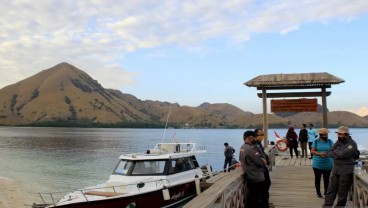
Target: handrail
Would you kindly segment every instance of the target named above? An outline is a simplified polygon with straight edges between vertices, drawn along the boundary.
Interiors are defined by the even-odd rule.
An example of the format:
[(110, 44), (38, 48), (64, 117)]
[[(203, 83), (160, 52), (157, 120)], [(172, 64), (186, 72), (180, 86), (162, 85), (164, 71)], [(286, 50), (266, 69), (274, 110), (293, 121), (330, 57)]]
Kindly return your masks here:
[[(199, 208), (197, 207), (206, 208), (218, 207), (225, 208), (231, 208), (235, 207), (240, 208), (244, 208), (244, 202), (246, 198), (246, 194), (247, 190), (246, 187), (246, 183), (243, 179), (243, 172), (240, 167), (226, 174), (225, 177), (223, 177), (199, 195), (187, 203), (183, 208)], [(265, 151), (269, 158), (270, 162), (269, 166), (269, 170), (272, 171), (272, 168), (275, 164), (275, 160), (276, 150), (274, 146), (269, 146)]]
[(244, 186), (242, 174), (242, 169), (238, 168), (233, 171), (226, 173), (226, 177), (223, 177), (211, 186), (206, 190), (183, 206), (183, 208), (196, 208), (200, 207), (203, 208), (224, 207), (228, 208), (233, 207), (237, 207), (242, 208), (243, 203), (245, 195), (244, 192), (245, 189)]
[(358, 170), (355, 170), (354, 173), (353, 185), (352, 188), (349, 193), (349, 199), (353, 201), (353, 203), (354, 207), (359, 208), (364, 208), (368, 206), (368, 175), (364, 169), (363, 169), (361, 173), (358, 173)]
[[(122, 184), (113, 186), (108, 186), (94, 187), (88, 188), (69, 191), (65, 191), (43, 192), (39, 192), (37, 193), (40, 197), (43, 203), (45, 204), (56, 205), (58, 201), (59, 201), (64, 198), (65, 195), (69, 193), (77, 192), (81, 192), (81, 194), (85, 199), (85, 201), (88, 201), (88, 192), (95, 191), (99, 191), (108, 193), (109, 191), (107, 190), (111, 189), (112, 192), (118, 194), (128, 194), (122, 190), (126, 190), (124, 189), (131, 190), (137, 189), (134, 191), (140, 192), (143, 187), (138, 186), (143, 182), (139, 182), (139, 183), (126, 184)], [(145, 181), (144, 184), (153, 183), (155, 183), (157, 189), (158, 188), (163, 188), (169, 186), (170, 186), (170, 184), (169, 180), (165, 179), (158, 179), (160, 180)], [(48, 199), (52, 201), (48, 201), (45, 199)], [(54, 196), (56, 196), (57, 193), (58, 198)]]

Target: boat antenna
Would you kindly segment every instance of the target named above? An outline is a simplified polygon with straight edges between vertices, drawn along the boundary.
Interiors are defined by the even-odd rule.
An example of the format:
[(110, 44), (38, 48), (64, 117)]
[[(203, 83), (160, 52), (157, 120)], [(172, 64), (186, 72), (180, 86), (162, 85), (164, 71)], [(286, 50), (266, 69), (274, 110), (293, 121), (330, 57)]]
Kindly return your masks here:
[(170, 114), (172, 105), (170, 105), (170, 106), (167, 118), (164, 131), (161, 143), (163, 143), (166, 131), (167, 127)]

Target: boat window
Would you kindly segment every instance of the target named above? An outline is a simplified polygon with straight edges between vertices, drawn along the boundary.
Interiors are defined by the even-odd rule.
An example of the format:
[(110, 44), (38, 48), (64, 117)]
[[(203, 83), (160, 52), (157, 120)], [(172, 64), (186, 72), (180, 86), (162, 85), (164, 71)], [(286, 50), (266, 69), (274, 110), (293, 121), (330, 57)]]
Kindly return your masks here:
[(129, 172), (128, 171), (132, 165), (133, 164), (132, 161), (121, 160), (115, 169), (113, 174), (120, 174), (125, 175)]
[(172, 159), (171, 161), (171, 165), (169, 167), (168, 174), (180, 173), (181, 172), (187, 171), (193, 169), (194, 165), (192, 166), (189, 161), (188, 158), (179, 158), (175, 159)]
[(151, 160), (153, 161), (136, 161), (132, 172), (132, 175), (138, 175), (155, 174), (162, 174), (164, 171), (165, 165), (165, 161), (157, 161)]
[(199, 165), (195, 156), (192, 156), (188, 158), (190, 163), (191, 163), (191, 165), (195, 166), (192, 168), (198, 168), (199, 166)]

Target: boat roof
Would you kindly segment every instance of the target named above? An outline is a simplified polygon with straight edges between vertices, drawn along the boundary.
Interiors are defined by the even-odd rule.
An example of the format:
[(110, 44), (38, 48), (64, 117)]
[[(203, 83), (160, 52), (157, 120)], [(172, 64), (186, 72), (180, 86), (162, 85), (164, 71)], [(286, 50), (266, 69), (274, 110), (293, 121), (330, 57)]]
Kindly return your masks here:
[(119, 159), (132, 160), (149, 160), (166, 159), (175, 158), (186, 157), (194, 155), (198, 153), (205, 153), (206, 151), (204, 146), (189, 142), (190, 143), (181, 143), (176, 142), (172, 143), (159, 143), (153, 148), (155, 149), (148, 150), (144, 153), (124, 154), (119, 157)]

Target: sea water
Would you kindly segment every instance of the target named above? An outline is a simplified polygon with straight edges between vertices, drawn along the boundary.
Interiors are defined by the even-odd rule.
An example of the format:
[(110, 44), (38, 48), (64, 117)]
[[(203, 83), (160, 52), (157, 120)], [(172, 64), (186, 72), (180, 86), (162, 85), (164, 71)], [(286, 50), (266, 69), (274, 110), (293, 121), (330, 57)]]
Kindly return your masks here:
[[(25, 186), (27, 192), (36, 197), (35, 193), (42, 192), (61, 191), (72, 190), (94, 185), (105, 182), (108, 178), (117, 164), (119, 155), (126, 153), (144, 152), (148, 149), (152, 149), (156, 143), (177, 141), (182, 142), (192, 142), (206, 146), (207, 153), (197, 155), (199, 165), (210, 164), (214, 170), (222, 169), (224, 161), (223, 149), (225, 141), (236, 150), (235, 154), (237, 160), (240, 147), (243, 143), (243, 134), (246, 129), (169, 129), (165, 131), (161, 129), (122, 129), (114, 128), (110, 129), (104, 128), (64, 128), (30, 127), (0, 127), (0, 177), (8, 177), (16, 180)], [(360, 145), (368, 147), (368, 129), (351, 129), (352, 138)], [(268, 133), (269, 141), (275, 141), (275, 131), (281, 136), (285, 136), (287, 129), (270, 129)], [(336, 129), (330, 129), (329, 138), (336, 142)]]

